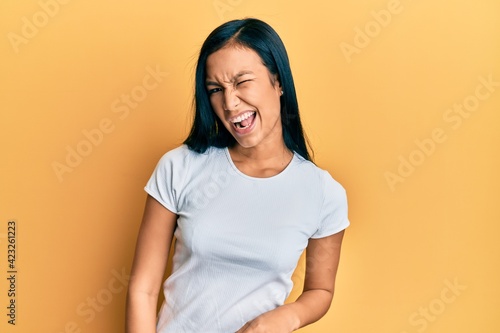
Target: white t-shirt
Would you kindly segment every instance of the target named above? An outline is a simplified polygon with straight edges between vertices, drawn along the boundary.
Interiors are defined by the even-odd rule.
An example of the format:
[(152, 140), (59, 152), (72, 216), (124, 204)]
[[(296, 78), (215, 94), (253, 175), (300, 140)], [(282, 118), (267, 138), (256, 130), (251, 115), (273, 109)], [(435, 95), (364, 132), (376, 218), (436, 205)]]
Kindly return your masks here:
[(222, 333), (235, 332), (248, 321), (283, 304), (293, 285), (291, 278), (298, 261), (310, 238), (322, 238), (341, 231), (349, 225), (345, 189), (328, 174), (296, 153), (288, 166), (280, 174), (267, 178), (256, 178), (245, 175), (236, 168), (227, 149), (210, 148), (203, 154), (193, 152), (184, 145), (164, 154), (144, 190), (168, 209), (178, 215), (177, 226), (175, 232), (176, 242), (172, 273), (163, 285), (166, 300), (159, 313), (157, 328), (158, 333), (182, 333), (187, 332)]

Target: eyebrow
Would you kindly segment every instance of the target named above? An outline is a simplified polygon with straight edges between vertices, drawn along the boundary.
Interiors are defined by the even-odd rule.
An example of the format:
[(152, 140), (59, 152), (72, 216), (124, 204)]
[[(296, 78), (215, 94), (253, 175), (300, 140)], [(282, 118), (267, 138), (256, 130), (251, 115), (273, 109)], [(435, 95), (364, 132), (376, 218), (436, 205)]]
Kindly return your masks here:
[[(249, 74), (255, 74), (251, 71), (240, 71), (242, 72), (238, 72), (232, 79), (232, 82), (239, 78), (240, 77)], [(206, 83), (207, 87), (209, 85), (221, 86), (216, 82), (207, 80)]]

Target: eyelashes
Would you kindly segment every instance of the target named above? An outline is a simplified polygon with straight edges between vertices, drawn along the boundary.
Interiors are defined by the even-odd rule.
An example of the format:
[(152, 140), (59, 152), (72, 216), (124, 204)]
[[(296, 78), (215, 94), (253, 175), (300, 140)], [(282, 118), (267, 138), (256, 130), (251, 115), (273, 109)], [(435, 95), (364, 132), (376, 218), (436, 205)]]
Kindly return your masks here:
[[(208, 95), (213, 95), (215, 93), (222, 91), (222, 88), (218, 87), (217, 88), (209, 89), (208, 90)], [(254, 80), (252, 79), (248, 79), (236, 83), (236, 86), (239, 86), (243, 84)]]
[(208, 91), (208, 95), (211, 95), (217, 92), (222, 91), (222, 89), (220, 88), (215, 88), (213, 89), (209, 89)]
[(242, 81), (237, 83), (236, 85), (238, 86), (242, 84), (253, 80), (251, 79), (246, 79), (248, 80), (244, 80)]

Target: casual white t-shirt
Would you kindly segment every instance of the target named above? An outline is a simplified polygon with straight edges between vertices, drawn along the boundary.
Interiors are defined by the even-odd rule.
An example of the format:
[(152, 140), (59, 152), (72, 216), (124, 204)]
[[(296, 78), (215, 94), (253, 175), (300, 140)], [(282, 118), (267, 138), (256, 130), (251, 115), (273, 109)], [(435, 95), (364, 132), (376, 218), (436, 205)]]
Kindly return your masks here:
[(203, 154), (193, 152), (184, 145), (164, 154), (144, 190), (168, 209), (178, 215), (177, 227), (175, 231), (176, 242), (172, 273), (164, 283), (165, 301), (159, 313), (157, 328), (158, 333), (182, 333), (187, 332), (222, 333), (235, 332), (248, 321), (283, 304), (292, 289), (291, 276), (303, 251), (306, 247), (310, 238), (322, 238), (341, 231), (349, 225), (347, 214), (347, 202), (344, 188), (325, 171), (296, 154), (288, 166), (280, 174), (267, 178), (256, 178), (245, 175), (236, 168), (227, 149), (210, 148)]

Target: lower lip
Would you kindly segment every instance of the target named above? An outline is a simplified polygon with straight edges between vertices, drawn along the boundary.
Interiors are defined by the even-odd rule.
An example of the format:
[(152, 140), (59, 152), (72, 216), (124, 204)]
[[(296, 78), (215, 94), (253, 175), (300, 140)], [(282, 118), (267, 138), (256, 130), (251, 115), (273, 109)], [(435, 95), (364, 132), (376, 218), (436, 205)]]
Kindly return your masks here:
[(255, 115), (253, 116), (253, 120), (251, 124), (248, 127), (244, 128), (239, 128), (234, 124), (232, 124), (232, 126), (235, 132), (240, 135), (244, 135), (247, 134), (252, 131), (255, 125), (257, 116), (255, 112)]

